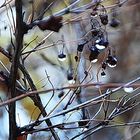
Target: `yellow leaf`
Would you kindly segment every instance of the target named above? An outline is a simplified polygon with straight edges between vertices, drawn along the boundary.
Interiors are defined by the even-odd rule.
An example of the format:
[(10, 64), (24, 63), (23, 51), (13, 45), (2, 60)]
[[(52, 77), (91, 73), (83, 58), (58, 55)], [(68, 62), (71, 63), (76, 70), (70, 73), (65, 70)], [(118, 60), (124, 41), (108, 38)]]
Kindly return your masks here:
[(32, 120), (36, 120), (38, 117), (40, 113), (40, 111), (34, 104), (32, 100), (28, 97), (22, 100), (22, 102), (23, 107), (27, 110), (27, 111)]

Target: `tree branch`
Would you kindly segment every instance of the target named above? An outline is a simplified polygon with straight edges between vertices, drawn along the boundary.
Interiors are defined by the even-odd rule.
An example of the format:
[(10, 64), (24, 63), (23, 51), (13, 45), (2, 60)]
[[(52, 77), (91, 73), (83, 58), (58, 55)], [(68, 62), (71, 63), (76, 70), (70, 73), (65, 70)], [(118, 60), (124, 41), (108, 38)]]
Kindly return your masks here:
[[(10, 71), (10, 75), (9, 77), (10, 83), (8, 89), (9, 87), (9, 98), (12, 98), (16, 97), (16, 82), (18, 70), (19, 64), (20, 62), (19, 61), (21, 54), (22, 53), (20, 53), (23, 46), (22, 44), (23, 42), (23, 34), (24, 36), (22, 29), (23, 25), (22, 8), (22, 2), (21, 0), (17, 0), (15, 1), (16, 13), (16, 30), (15, 34), (16, 42), (14, 53), (12, 59), (12, 63)], [(9, 105), (9, 140), (16, 140), (18, 134), (16, 122), (16, 102), (14, 102)]]

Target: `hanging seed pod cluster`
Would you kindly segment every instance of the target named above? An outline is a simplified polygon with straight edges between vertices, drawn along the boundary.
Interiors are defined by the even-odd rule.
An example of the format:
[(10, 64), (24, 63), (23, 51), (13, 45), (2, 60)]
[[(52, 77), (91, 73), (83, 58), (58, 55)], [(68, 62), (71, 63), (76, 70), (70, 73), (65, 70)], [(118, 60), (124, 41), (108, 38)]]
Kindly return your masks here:
[[(77, 45), (77, 55), (78, 53), (82, 54), (83, 51), (85, 46), (88, 46), (89, 53), (88, 54), (88, 59), (91, 63), (95, 63), (98, 61), (99, 57), (99, 55), (104, 53), (104, 57), (105, 56), (103, 60), (99, 60), (102, 61), (101, 72), (101, 76), (104, 77), (105, 77), (106, 73), (105, 74), (106, 67), (114, 68), (117, 64), (117, 59), (112, 47), (111, 46), (109, 42), (107, 28), (107, 26), (116, 27), (118, 27), (120, 23), (119, 20), (116, 19), (116, 16), (113, 12), (112, 17), (110, 21), (108, 15), (107, 11), (103, 5), (99, 4), (98, 3), (97, 7), (93, 8), (93, 10), (90, 14), (90, 25), (91, 27), (89, 33), (90, 31), (90, 36), (84, 43), (80, 44)], [(77, 58), (76, 61), (78, 58), (78, 54), (75, 58)]]
[[(74, 60), (75, 60), (76, 63), (79, 63), (82, 55), (86, 55), (85, 59), (87, 60), (92, 64), (99, 62), (103, 62), (102, 63), (98, 65), (101, 65), (101, 71), (100, 73), (102, 77), (105, 77), (106, 76), (106, 72), (105, 72), (107, 67), (114, 68), (117, 64), (117, 60), (114, 48), (112, 48), (108, 38), (108, 32), (107, 27), (110, 26), (115, 28), (119, 26), (120, 23), (114, 10), (112, 13), (112, 15), (111, 19), (109, 18), (108, 13), (105, 7), (99, 3), (92, 9), (91, 13), (89, 13), (89, 17), (88, 21), (89, 23), (88, 25), (90, 28), (86, 35), (84, 36), (83, 36), (82, 40), (77, 43), (77, 52)], [(59, 52), (58, 56), (57, 56), (59, 61), (63, 62), (64, 61), (67, 59), (69, 59), (65, 51), (67, 46), (66, 45), (64, 38), (60, 40), (61, 42), (63, 47), (62, 48)], [(69, 82), (70, 83), (75, 83), (74, 81), (75, 75), (74, 77), (72, 70), (71, 72), (67, 72), (67, 79)], [(102, 58), (99, 57), (101, 54), (105, 56)], [(88, 49), (88, 53), (83, 52)], [(103, 60), (98, 61), (99, 58)]]

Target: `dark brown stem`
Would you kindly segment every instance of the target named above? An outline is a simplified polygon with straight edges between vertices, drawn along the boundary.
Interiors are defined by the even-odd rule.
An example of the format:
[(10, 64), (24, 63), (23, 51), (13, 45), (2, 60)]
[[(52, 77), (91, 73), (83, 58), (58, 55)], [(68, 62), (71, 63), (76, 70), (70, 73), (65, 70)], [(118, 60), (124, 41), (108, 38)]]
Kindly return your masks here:
[[(15, 37), (16, 43), (14, 53), (12, 59), (12, 64), (11, 66), (9, 80), (10, 80), (9, 91), (9, 98), (17, 97), (16, 96), (16, 81), (18, 70), (20, 55), (22, 53), (20, 53), (23, 46), (22, 44), (23, 42), (23, 35), (24, 35), (22, 31), (23, 24), (22, 9), (22, 2), (21, 0), (17, 0), (15, 1), (16, 13), (16, 28)], [(18, 131), (17, 132), (16, 117), (16, 102), (14, 102), (9, 105), (9, 140), (15, 140), (17, 139), (17, 135)]]
[[(23, 23), (22, 5), (22, 0), (17, 0), (15, 1), (16, 15), (16, 26), (15, 39), (16, 41), (14, 53), (12, 57), (12, 63), (9, 77), (10, 79), (9, 92), (10, 90), (10, 98), (12, 98), (16, 97), (16, 81), (18, 70), (18, 68), (22, 69), (23, 74), (25, 75), (32, 90), (37, 90), (30, 76), (27, 71), (24, 67), (24, 66), (20, 64), (21, 50), (22, 52), (23, 44), (23, 38), (25, 33), (27, 33), (26, 26), (24, 22)], [(19, 135), (17, 130), (16, 119), (16, 104), (14, 101), (13, 103), (9, 105), (9, 140), (16, 140), (17, 136)], [(31, 98), (34, 102), (36, 106), (40, 109), (41, 112), (44, 117), (47, 115), (46, 111), (45, 111), (40, 98), (38, 94), (34, 95), (36, 96), (31, 96)], [(59, 138), (57, 134), (56, 133), (53, 128), (50, 130), (55, 140), (59, 140)], [(52, 126), (52, 124), (50, 120), (47, 120), (46, 123), (48, 126)]]
[[(16, 81), (18, 70), (19, 67), (23, 69), (24, 73), (26, 73), (26, 76), (30, 85), (32, 89), (32, 90), (36, 90), (36, 88), (33, 82), (28, 73), (24, 67), (20, 67), (22, 66), (20, 63), (21, 51), (23, 47), (23, 37), (26, 32), (24, 29), (25, 25), (23, 21), (22, 8), (22, 2), (21, 0), (17, 0), (15, 1), (16, 13), (16, 30), (15, 34), (16, 42), (14, 53), (12, 59), (12, 63), (10, 73), (10, 77), (9, 75), (10, 80), (10, 84), (9, 88), (10, 92), (10, 98), (12, 98), (16, 97)], [(16, 104), (14, 101), (13, 103), (9, 105), (9, 140), (16, 140), (18, 135), (17, 127), (16, 122)], [(47, 115), (46, 111), (45, 111), (41, 102), (41, 100), (38, 94), (35, 94), (37, 95), (31, 97), (35, 104), (40, 110), (45, 118), (46, 114)], [(54, 129), (51, 129), (52, 134), (55, 139), (58, 140), (59, 140), (59, 138), (55, 132)], [(46, 122), (48, 126), (51, 126), (52, 124), (50, 120), (46, 121)]]

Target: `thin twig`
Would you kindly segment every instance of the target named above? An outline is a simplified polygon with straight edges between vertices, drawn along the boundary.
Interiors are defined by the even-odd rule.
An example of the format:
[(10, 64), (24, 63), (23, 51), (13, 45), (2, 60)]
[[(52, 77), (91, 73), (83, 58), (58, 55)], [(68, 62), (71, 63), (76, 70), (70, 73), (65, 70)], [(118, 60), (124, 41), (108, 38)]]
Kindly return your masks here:
[(29, 96), (36, 94), (41, 94), (50, 92), (54, 90), (57, 91), (61, 91), (67, 89), (73, 89), (79, 87), (88, 88), (86, 87), (90, 87), (99, 88), (97, 87), (106, 88), (117, 88), (122, 87), (120, 88), (127, 87), (140, 87), (140, 84), (133, 84), (127, 85), (124, 83), (110, 83), (106, 84), (98, 83), (90, 83), (88, 84), (84, 84), (69, 86), (64, 87), (60, 88), (58, 88), (43, 90), (33, 91), (27, 92), (24, 94), (8, 100), (6, 101), (2, 101), (4, 102), (0, 103), (0, 107), (3, 106), (7, 105), (15, 101), (17, 101), (26, 97)]

